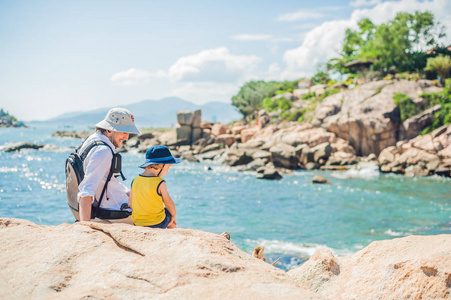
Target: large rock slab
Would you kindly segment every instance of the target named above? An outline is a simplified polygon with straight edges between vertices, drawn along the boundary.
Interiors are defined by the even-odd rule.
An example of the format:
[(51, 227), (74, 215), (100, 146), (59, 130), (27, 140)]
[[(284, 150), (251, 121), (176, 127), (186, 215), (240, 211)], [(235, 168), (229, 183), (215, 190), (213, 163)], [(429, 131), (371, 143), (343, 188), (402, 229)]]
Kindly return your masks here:
[(297, 284), (284, 272), (242, 251), (231, 242), (220, 235), (191, 229), (177, 229), (171, 230), (153, 229), (122, 224), (106, 224), (90, 223), (64, 224), (57, 226), (40, 226), (24, 220), (0, 218), (0, 295), (0, 299), (276, 299), (321, 299), (321, 296)]
[(400, 136), (401, 123), (399, 109), (394, 103), (393, 96), (397, 93), (402, 93), (412, 98), (417, 98), (419, 94), (426, 91), (425, 86), (413, 81), (400, 80), (402, 81), (386, 81), (368, 83), (359, 88), (351, 90), (345, 90), (337, 94), (327, 97), (317, 106), (312, 124), (326, 129), (336, 134), (337, 136), (346, 140), (355, 148), (357, 156), (366, 156), (372, 153), (379, 155), (384, 148), (395, 145)]
[(448, 299), (451, 295), (451, 234), (432, 236), (412, 236), (390, 240), (373, 242), (367, 247), (350, 256), (339, 258), (334, 257), (328, 249), (320, 249), (305, 263), (298, 268), (288, 272), (295, 280), (330, 299)]

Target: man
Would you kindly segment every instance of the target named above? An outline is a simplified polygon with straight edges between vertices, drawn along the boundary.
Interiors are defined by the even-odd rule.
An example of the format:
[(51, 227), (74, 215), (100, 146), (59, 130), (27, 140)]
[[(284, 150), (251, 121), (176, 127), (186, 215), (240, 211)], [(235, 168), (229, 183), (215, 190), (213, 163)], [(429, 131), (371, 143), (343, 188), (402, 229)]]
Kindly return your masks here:
[[(99, 145), (91, 149), (91, 150), (84, 160), (83, 165), (85, 176), (82, 182), (80, 183), (78, 196), (80, 221), (91, 221), (91, 215), (92, 203), (97, 205), (109, 173), (113, 156), (112, 151), (106, 145)], [(128, 140), (130, 133), (141, 134), (135, 125), (133, 115), (127, 109), (121, 108), (113, 108), (107, 114), (104, 120), (95, 125), (96, 131), (83, 144), (79, 151), (81, 154), (91, 144), (95, 141), (102, 141), (109, 145), (113, 151), (121, 146), (124, 141)], [(124, 204), (128, 204), (129, 189), (122, 184), (117, 176), (112, 176), (105, 193), (102, 198), (100, 207), (104, 209), (120, 211)], [(116, 222), (122, 222), (131, 223), (130, 218), (114, 220)]]

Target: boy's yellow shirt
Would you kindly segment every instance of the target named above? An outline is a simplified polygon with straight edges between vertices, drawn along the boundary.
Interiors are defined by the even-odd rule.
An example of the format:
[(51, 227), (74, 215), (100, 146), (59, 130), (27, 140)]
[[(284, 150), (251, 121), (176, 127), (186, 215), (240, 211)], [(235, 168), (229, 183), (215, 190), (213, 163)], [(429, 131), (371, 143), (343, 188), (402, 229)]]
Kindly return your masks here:
[(132, 193), (132, 213), (131, 220), (138, 226), (149, 226), (161, 223), (166, 218), (162, 196), (157, 192), (160, 185), (164, 180), (159, 177), (151, 177), (140, 175), (133, 180), (131, 189)]

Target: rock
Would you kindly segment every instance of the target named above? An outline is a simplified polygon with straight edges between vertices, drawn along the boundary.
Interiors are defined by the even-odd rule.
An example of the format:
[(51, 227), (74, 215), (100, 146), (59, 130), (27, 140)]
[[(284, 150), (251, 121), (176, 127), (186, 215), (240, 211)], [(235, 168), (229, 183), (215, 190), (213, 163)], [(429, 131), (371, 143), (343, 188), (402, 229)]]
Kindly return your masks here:
[(256, 127), (252, 128), (248, 128), (241, 131), (241, 139), (242, 143), (246, 143), (247, 142), (254, 137), (254, 135), (258, 132), (258, 128)]
[(312, 148), (311, 150), (314, 154), (314, 162), (319, 163), (319, 162), (321, 159), (325, 161), (328, 159), (332, 151), (332, 148), (330, 144), (328, 143), (324, 143)]
[(210, 171), (213, 169), (209, 166), (204, 166), (203, 169), (205, 171)]
[(357, 89), (349, 90), (344, 90), (337, 94), (327, 97), (317, 107), (315, 111), (315, 116), (312, 122), (315, 126), (320, 126), (336, 134), (337, 136), (346, 140), (354, 147), (357, 155), (364, 156), (373, 153), (378, 156), (384, 148), (395, 145), (400, 134), (401, 124), (399, 109), (395, 104), (393, 99), (394, 93), (403, 93), (414, 99), (424, 91), (419, 84), (413, 81), (402, 80), (387, 84), (386, 82), (377, 82), (366, 84)]
[(201, 118), (201, 110), (196, 110), (192, 112), (193, 116), (192, 125), (193, 128), (200, 128), (201, 126), (202, 121)]
[(434, 117), (435, 113), (441, 110), (441, 105), (437, 105), (420, 114), (408, 119), (402, 123), (405, 130), (400, 138), (403, 139), (411, 139), (419, 135), (423, 129), (432, 124)]
[(52, 136), (61, 137), (65, 137), (74, 138), (83, 139), (83, 140), (90, 136), (93, 132), (83, 131), (57, 131), (53, 133)]
[(211, 131), (213, 124), (207, 121), (201, 121), (200, 127), (205, 130), (206, 129), (210, 129)]
[(201, 149), (200, 153), (205, 153), (211, 151), (213, 151), (221, 149), (221, 145), (219, 144), (214, 143), (214, 144), (209, 145)]
[(286, 93), (280, 94), (275, 96), (270, 99), (273, 101), (274, 101), (278, 99), (283, 98), (287, 100), (292, 101), (296, 100), (296, 97), (292, 94), (294, 93), (288, 92)]
[(265, 144), (265, 140), (256, 138), (257, 139), (252, 139), (242, 144), (240, 147), (247, 149), (254, 149), (259, 148)]
[(226, 134), (227, 130), (227, 126), (223, 124), (217, 123), (212, 126), (211, 132), (214, 136), (218, 136), (222, 134)]
[(197, 157), (200, 161), (205, 160), (215, 160), (222, 156), (224, 154), (225, 150), (223, 149), (217, 149), (219, 150), (210, 151), (196, 155), (196, 159)]
[(273, 298), (310, 299), (322, 299), (320, 295), (298, 285), (284, 272), (242, 251), (229, 240), (220, 235), (197, 230), (179, 228), (170, 230), (154, 229), (123, 224), (80, 223), (55, 226), (42, 226), (23, 220), (1, 218), (0, 223), (0, 234), (2, 241), (0, 245), (0, 298), (5, 299), (153, 299), (159, 298), (185, 299), (218, 298), (237, 299), (243, 297), (248, 299)]
[(23, 149), (36, 149), (34, 150), (40, 149), (44, 147), (44, 145), (31, 143), (27, 142), (19, 142), (15, 143), (8, 143), (1, 146), (0, 147), (0, 151), (6, 152), (10, 152), (19, 151)]
[(198, 140), (203, 137), (202, 133), (202, 129), (199, 127), (193, 127), (192, 130), (192, 142), (194, 142)]
[(216, 136), (215, 141), (216, 144), (221, 144), (225, 146), (229, 147), (235, 143), (235, 136), (231, 134), (223, 134)]
[(264, 167), (258, 170), (261, 172), (257, 172), (256, 178), (259, 179), (263, 179), (278, 180), (282, 179), (282, 176), (274, 169)]
[(320, 175), (315, 175), (311, 181), (313, 183), (326, 184), (330, 184), (330, 181), (329, 181), (324, 177)]
[(390, 240), (373, 242), (367, 247), (349, 256), (336, 258), (327, 250), (323, 249), (319, 250), (305, 263), (298, 268), (287, 272), (293, 279), (330, 299), (442, 299), (449, 298), (451, 286), (451, 234), (446, 234), (431, 236), (411, 236)]
[(298, 87), (301, 89), (308, 89), (314, 85), (314, 83), (312, 79), (308, 78), (306, 79), (300, 80), (298, 83)]
[(358, 161), (357, 157), (354, 154), (346, 152), (338, 151), (332, 154), (327, 161), (326, 164), (330, 166), (334, 165), (336, 166), (340, 165), (341, 166), (349, 165), (353, 165), (357, 163)]
[(254, 159), (254, 160), (247, 164), (245, 170), (248, 171), (256, 171), (262, 167), (264, 167), (267, 161), (266, 161), (262, 159)]
[(192, 162), (199, 162), (199, 159), (196, 158), (192, 152), (185, 152), (186, 153), (182, 153), (180, 156), (182, 160)]
[(254, 159), (250, 156), (244, 151), (235, 149), (236, 150), (230, 150), (227, 155), (223, 163), (224, 164), (230, 166), (234, 166), (245, 165), (249, 163)]
[(155, 138), (155, 134), (152, 132), (145, 132), (147, 133), (143, 133), (137, 136), (137, 137), (139, 140), (143, 140)]
[(319, 169), (320, 165), (318, 163), (312, 162), (308, 162), (308, 163), (304, 165), (304, 169), (307, 170), (312, 170)]
[(179, 111), (178, 113), (177, 111), (177, 116), (178, 124), (188, 126), (192, 126), (194, 116), (192, 111)]
[(183, 141), (185, 142), (181, 144), (183, 144), (187, 145), (191, 144), (192, 138), (192, 127), (188, 125), (182, 125), (178, 123), (177, 122), (175, 126), (176, 134), (176, 138), (177, 142), (179, 141)]
[(255, 159), (259, 159), (266, 160), (266, 161), (270, 160), (271, 156), (271, 152), (262, 150), (259, 150), (252, 154), (252, 157)]
[(298, 168), (298, 159), (296, 155), (296, 152), (294, 147), (286, 144), (279, 144), (270, 148), (269, 152), (271, 152), (271, 158), (274, 165), (277, 168), (281, 167), (282, 168), (291, 169), (293, 170)]
[(313, 92), (317, 95), (315, 96), (320, 96), (324, 94), (326, 89), (328, 86), (325, 84), (317, 84), (319, 85), (315, 85), (311, 87), (310, 88), (310, 92)]
[(177, 137), (176, 130), (172, 130), (164, 132), (162, 134), (158, 136), (158, 138), (159, 144), (164, 145), (168, 145), (173, 144), (177, 142)]
[(257, 125), (260, 130), (264, 128), (265, 126), (269, 124), (271, 120), (269, 116), (265, 115), (261, 116), (259, 116), (257, 120)]
[(300, 89), (295, 89), (293, 92), (293, 96), (298, 99), (302, 99), (303, 96), (310, 93), (310, 90), (307, 88), (304, 88)]
[(247, 128), (244, 126), (233, 126), (231, 130), (233, 135), (240, 135), (242, 131), (243, 130)]

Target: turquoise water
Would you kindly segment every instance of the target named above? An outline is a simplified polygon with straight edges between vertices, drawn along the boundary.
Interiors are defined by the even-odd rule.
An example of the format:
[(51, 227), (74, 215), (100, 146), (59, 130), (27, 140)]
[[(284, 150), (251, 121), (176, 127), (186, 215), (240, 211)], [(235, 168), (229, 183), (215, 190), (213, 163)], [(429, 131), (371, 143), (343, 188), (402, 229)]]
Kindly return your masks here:
[[(184, 162), (171, 168), (169, 174), (165, 176), (169, 192), (177, 205), (179, 227), (198, 229), (218, 233), (225, 231), (230, 233), (235, 244), (248, 253), (257, 245), (265, 246), (265, 255), (270, 262), (282, 257), (278, 267), (285, 269), (295, 268), (321, 247), (327, 247), (337, 255), (345, 255), (358, 251), (375, 240), (388, 239), (414, 234), (425, 235), (451, 233), (451, 180), (439, 177), (411, 178), (395, 175), (381, 175), (370, 166), (361, 170), (338, 173), (318, 171), (314, 172), (298, 171), (284, 177), (281, 181), (255, 180), (255, 174), (238, 172), (230, 168), (210, 163), (211, 171), (204, 171), (205, 163), (194, 163)], [(51, 133), (57, 130), (48, 128), (10, 129), (0, 128), (0, 145), (10, 142), (25, 141), (56, 145), (59, 149), (41, 150), (24, 150), (12, 153), (0, 152), (0, 217), (25, 218), (38, 224), (55, 225), (75, 221), (66, 204), (65, 191), (64, 162), (71, 150), (82, 141), (75, 139), (51, 137)], [(123, 168), (127, 179), (125, 184), (129, 186), (131, 181), (141, 170), (137, 167), (143, 159), (143, 154), (123, 153)], [(317, 173), (331, 180), (331, 185), (314, 185), (309, 182)]]

